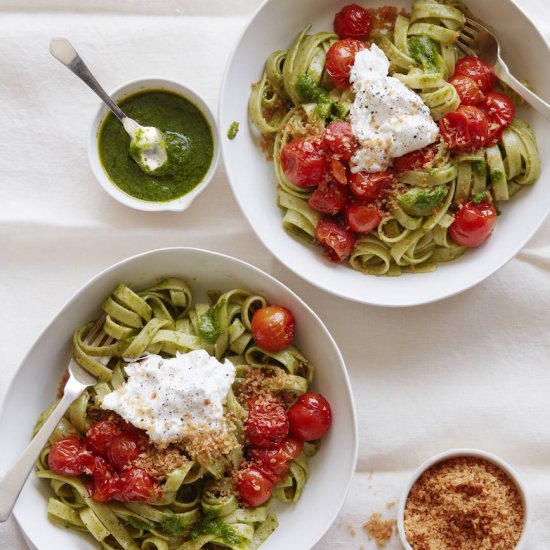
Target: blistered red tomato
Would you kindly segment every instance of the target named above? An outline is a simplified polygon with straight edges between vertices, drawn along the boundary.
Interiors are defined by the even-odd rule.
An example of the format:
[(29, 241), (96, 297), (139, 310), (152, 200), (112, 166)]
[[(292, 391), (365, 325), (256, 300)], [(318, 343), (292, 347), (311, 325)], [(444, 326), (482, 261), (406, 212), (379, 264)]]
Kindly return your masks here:
[(275, 448), (287, 437), (289, 429), (289, 422), (285, 408), (281, 403), (267, 400), (263, 398), (254, 398), (249, 401), (249, 406), (245, 429), (246, 440), (249, 444), (267, 448)]
[(136, 434), (128, 432), (123, 432), (112, 439), (111, 445), (108, 451), (108, 457), (109, 461), (116, 469), (121, 470), (133, 462), (139, 455), (141, 451), (139, 436)]
[(368, 233), (377, 228), (382, 218), (379, 209), (372, 205), (352, 204), (346, 210), (345, 215), (350, 229), (359, 233)]
[(334, 21), (334, 31), (341, 39), (348, 38), (365, 40), (369, 37), (372, 25), (371, 17), (367, 11), (362, 7), (356, 4), (351, 4), (346, 6), (336, 14)]
[(323, 136), (324, 145), (328, 153), (338, 160), (349, 161), (359, 146), (356, 138), (353, 133), (352, 128), (350, 123), (345, 121), (333, 121), (328, 125), (324, 131)]
[(124, 502), (154, 502), (159, 498), (160, 490), (156, 482), (148, 472), (139, 468), (132, 468), (121, 472), (116, 483), (117, 491), (116, 500)]
[(298, 457), (301, 453), (303, 449), (303, 441), (290, 436), (285, 439), (282, 443), (273, 449), (269, 449), (253, 446), (248, 449), (248, 455), (251, 462), (259, 469), (274, 483), (281, 481), (285, 478), (289, 470), (290, 462)]
[(260, 470), (254, 466), (250, 466), (238, 474), (236, 489), (242, 501), (249, 506), (253, 507), (257, 507), (265, 503), (271, 496), (273, 488), (273, 482)]
[(488, 144), (492, 145), (501, 139), (503, 130), (509, 126), (514, 118), (515, 114), (515, 107), (512, 101), (508, 96), (499, 93), (491, 92), (486, 97), (483, 103), (483, 107), (487, 115), (489, 123), (489, 133)]
[(352, 233), (331, 220), (322, 220), (317, 224), (315, 234), (318, 241), (324, 248), (326, 257), (330, 260), (337, 263), (342, 262), (348, 258), (352, 252), (355, 240)]
[(475, 151), (480, 149), (487, 143), (489, 132), (488, 118), (484, 111), (474, 106), (461, 106), (455, 111), (447, 114), (440, 119), (439, 123), (441, 135), (447, 146), (451, 149), (461, 151)]
[(95, 461), (93, 473), (93, 479), (89, 486), (89, 492), (93, 499), (102, 502), (106, 502), (114, 499), (118, 497), (119, 488), (118, 485), (118, 475), (107, 461), (100, 457), (95, 457)]
[(393, 168), (399, 173), (407, 171), (412, 171), (424, 169), (433, 162), (438, 150), (438, 144), (434, 143), (423, 148), (393, 159)]
[(325, 152), (320, 139), (303, 137), (296, 139), (286, 144), (282, 149), (280, 155), (281, 165), (286, 178), (291, 182), (300, 187), (313, 187), (325, 181), (328, 170), (328, 164)]
[(360, 51), (366, 48), (366, 44), (358, 40), (350, 39), (344, 39), (333, 44), (326, 54), (326, 59), (325, 68), (328, 74), (334, 83), (336, 87), (344, 90), (349, 88), (349, 82), (350, 72), (355, 60), (355, 55)]
[(377, 172), (373, 173), (361, 172), (350, 175), (349, 185), (350, 191), (355, 197), (363, 202), (369, 203), (378, 199), (382, 194), (393, 186), (396, 180), (394, 175), (389, 172)]
[(337, 182), (326, 182), (328, 183), (321, 184), (312, 194), (308, 201), (309, 205), (315, 210), (319, 212), (334, 215), (344, 210), (349, 202), (349, 194), (347, 187)]
[(471, 247), (477, 247), (484, 243), (490, 236), (493, 230), (496, 220), (497, 215), (494, 205), (486, 199), (476, 204), (472, 201), (468, 202), (461, 207), (455, 215), (455, 219), (449, 229), (449, 235), (454, 242), (462, 246)]
[(295, 322), (294, 317), (288, 309), (281, 306), (271, 305), (260, 308), (254, 313), (251, 323), (251, 332), (256, 343), (261, 347), (269, 351), (281, 351), (289, 346), (293, 341), (295, 330)]
[(93, 455), (86, 450), (82, 441), (78, 438), (74, 436), (69, 436), (53, 443), (48, 456), (48, 463), (51, 470), (61, 475), (72, 476), (76, 476), (85, 473), (89, 473), (93, 470), (94, 460)]
[(101, 420), (92, 425), (86, 435), (86, 448), (94, 454), (102, 457), (106, 459), (114, 437), (120, 433), (119, 427), (113, 422), (106, 420)]
[(332, 422), (332, 415), (330, 405), (324, 397), (316, 393), (306, 393), (298, 398), (295, 404), (290, 407), (288, 414), (291, 432), (294, 436), (305, 441), (311, 441), (323, 437), (330, 427)]
[(460, 98), (461, 105), (477, 105), (484, 99), (484, 95), (476, 81), (468, 76), (460, 75), (455, 75), (449, 81), (455, 88)]
[(484, 61), (476, 57), (465, 57), (457, 61), (454, 75), (461, 75), (469, 77), (475, 81), (483, 93), (491, 91), (495, 84), (495, 77), (491, 66)]

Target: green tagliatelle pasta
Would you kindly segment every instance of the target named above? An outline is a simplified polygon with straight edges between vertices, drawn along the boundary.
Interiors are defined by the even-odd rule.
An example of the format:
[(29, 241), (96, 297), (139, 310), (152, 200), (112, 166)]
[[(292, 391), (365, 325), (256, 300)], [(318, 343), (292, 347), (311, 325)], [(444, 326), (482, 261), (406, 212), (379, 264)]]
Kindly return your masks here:
[[(93, 323), (86, 324), (75, 332), (73, 340), (74, 358), (100, 381), (74, 402), (54, 433), (39, 459), (37, 476), (50, 482), (53, 494), (49, 499), (47, 509), (50, 520), (63, 526), (89, 533), (106, 549), (147, 550), (189, 550), (227, 548), (242, 550), (258, 548), (278, 526), (276, 517), (268, 511), (268, 504), (255, 508), (243, 507), (236, 496), (231, 475), (243, 462), (244, 426), (248, 410), (234, 397), (252, 369), (285, 376), (267, 377), (278, 382), (276, 390), (297, 397), (307, 392), (313, 377), (313, 366), (293, 345), (280, 352), (267, 352), (254, 343), (251, 333), (251, 319), (254, 312), (266, 304), (265, 298), (242, 289), (233, 289), (223, 293), (212, 292), (210, 303), (192, 303), (192, 291), (181, 278), (169, 278), (138, 293), (121, 283), (101, 306), (106, 314), (103, 328), (115, 341), (103, 347), (86, 344), (85, 338)], [(187, 463), (168, 474), (161, 485), (162, 497), (155, 503), (131, 502), (98, 502), (91, 497), (82, 476), (66, 477), (49, 470), (48, 456), (52, 443), (70, 435), (83, 436), (97, 418), (91, 411), (97, 411), (103, 397), (125, 383), (124, 365), (146, 353), (155, 353), (167, 357), (201, 348), (219, 359), (229, 359), (236, 368), (236, 377), (224, 406), (232, 427), (231, 432), (238, 443), (229, 455), (203, 461), (189, 459)], [(318, 443), (306, 443), (302, 454), (290, 464), (288, 476), (274, 487), (273, 497), (289, 503), (299, 500), (309, 474), (308, 459), (318, 450)], [(43, 413), (36, 426), (37, 431), (56, 404)], [(100, 359), (110, 357), (107, 364)]]
[[(381, 275), (398, 275), (404, 272), (432, 272), (439, 263), (451, 261), (464, 254), (465, 248), (454, 243), (447, 235), (458, 207), (476, 194), (487, 192), (496, 203), (506, 201), (523, 187), (534, 183), (540, 174), (540, 161), (534, 134), (526, 123), (516, 118), (505, 131), (497, 144), (472, 153), (451, 152), (441, 143), (430, 170), (416, 170), (398, 174), (398, 186), (377, 229), (356, 239), (349, 261), (351, 267), (366, 274)], [(281, 149), (296, 138), (320, 134), (332, 120), (347, 119), (355, 93), (336, 88), (325, 70), (325, 57), (328, 50), (339, 38), (330, 32), (311, 33), (309, 24), (298, 35), (288, 50), (275, 51), (267, 60), (264, 73), (250, 95), (249, 108), (251, 120), (261, 133), (273, 157), (277, 186), (277, 203), (283, 212), (282, 225), (288, 233), (309, 243), (316, 243), (315, 228), (324, 217), (307, 203), (315, 188), (295, 185), (285, 175), (281, 165)], [(377, 29), (372, 38), (390, 60), (390, 74), (419, 95), (436, 121), (459, 107), (461, 99), (450, 81), (460, 54), (455, 42), (466, 21), (464, 9), (459, 2), (442, 0), (417, 0), (412, 5), (410, 16), (399, 14), (390, 29)], [(406, 200), (416, 197), (433, 206), (424, 210), (407, 207)]]

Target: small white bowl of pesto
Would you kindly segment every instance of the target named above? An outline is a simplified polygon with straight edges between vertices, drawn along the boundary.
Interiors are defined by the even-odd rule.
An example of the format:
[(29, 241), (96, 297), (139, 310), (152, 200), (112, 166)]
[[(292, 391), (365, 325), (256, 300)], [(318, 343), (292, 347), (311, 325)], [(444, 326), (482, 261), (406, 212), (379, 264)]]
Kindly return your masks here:
[(92, 124), (88, 140), (88, 154), (91, 167), (98, 181), (108, 194), (126, 206), (143, 211), (183, 211), (210, 182), (216, 170), (219, 160), (219, 143), (215, 119), (208, 106), (199, 95), (181, 83), (159, 78), (147, 78), (126, 83), (110, 94), (127, 115), (142, 125), (158, 128), (163, 132), (168, 161), (162, 170), (152, 173), (143, 170), (131, 154), (130, 137), (118, 119), (102, 104)]

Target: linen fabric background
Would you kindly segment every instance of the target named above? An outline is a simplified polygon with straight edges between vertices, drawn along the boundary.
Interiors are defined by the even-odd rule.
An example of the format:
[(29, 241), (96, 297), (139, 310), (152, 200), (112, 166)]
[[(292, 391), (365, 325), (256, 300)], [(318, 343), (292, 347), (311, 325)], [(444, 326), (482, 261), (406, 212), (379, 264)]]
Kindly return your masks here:
[[(0, 167), (2, 196), (0, 203), (0, 284), (2, 354), (0, 365), (0, 400), (28, 348), (64, 302), (89, 278), (115, 262), (136, 253), (167, 246), (195, 246), (234, 255), (269, 272), (298, 293), (321, 316), (341, 348), (350, 373), (358, 411), (360, 444), (357, 472), (343, 511), (315, 550), (377, 548), (360, 527), (374, 511), (386, 518), (395, 517), (396, 506), (390, 507), (416, 466), (434, 454), (455, 447), (478, 447), (495, 453), (515, 466), (528, 487), (533, 513), (528, 549), (542, 550), (550, 546), (550, 254), (550, 220), (515, 259), (478, 287), (440, 303), (404, 310), (368, 307), (329, 296), (300, 279), (272, 257), (255, 236), (234, 201), (222, 164), (210, 186), (185, 213), (144, 213), (130, 210), (111, 199), (97, 184), (88, 166), (86, 147), (88, 128), (98, 107), (98, 99), (47, 53), (51, 36), (68, 36), (108, 90), (130, 79), (153, 75), (182, 80), (198, 91), (215, 111), (222, 74), (229, 54), (259, 0), (0, 0), (0, 103), (2, 115)], [(550, 5), (544, 0), (516, 0), (545, 34), (550, 36)], [(0, 526), (0, 548), (15, 550), (28, 548), (14, 519)], [(401, 548), (396, 535), (387, 548)], [(514, 216), (512, 203), (505, 214)]]

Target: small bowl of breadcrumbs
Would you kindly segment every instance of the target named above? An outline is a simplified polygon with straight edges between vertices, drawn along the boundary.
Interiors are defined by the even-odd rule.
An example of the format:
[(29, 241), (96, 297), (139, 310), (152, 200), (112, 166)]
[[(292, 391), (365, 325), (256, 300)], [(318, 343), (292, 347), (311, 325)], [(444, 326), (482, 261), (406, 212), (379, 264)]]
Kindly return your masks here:
[(528, 508), (525, 491), (515, 472), (506, 462), (487, 452), (470, 449), (455, 449), (438, 455), (422, 464), (414, 474), (399, 502), (397, 527), (401, 541), (406, 550), (517, 550), (523, 547), (528, 520)]

